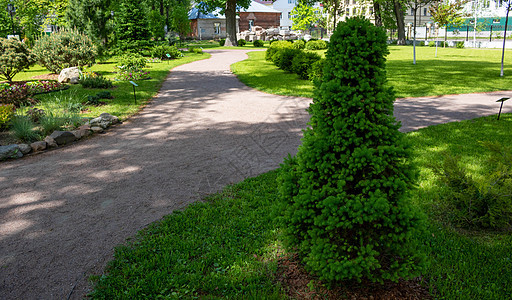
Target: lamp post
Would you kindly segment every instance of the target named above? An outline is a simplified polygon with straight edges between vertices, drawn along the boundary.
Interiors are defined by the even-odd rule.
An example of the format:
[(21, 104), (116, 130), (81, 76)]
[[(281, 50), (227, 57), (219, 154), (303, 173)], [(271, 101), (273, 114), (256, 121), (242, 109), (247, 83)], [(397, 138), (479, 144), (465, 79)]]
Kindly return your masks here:
[(12, 30), (14, 36), (15, 34), (14, 27), (14, 23), (13, 19), (14, 15), (16, 12), (16, 8), (13, 3), (9, 3), (7, 6), (7, 10), (11, 17), (12, 25)]

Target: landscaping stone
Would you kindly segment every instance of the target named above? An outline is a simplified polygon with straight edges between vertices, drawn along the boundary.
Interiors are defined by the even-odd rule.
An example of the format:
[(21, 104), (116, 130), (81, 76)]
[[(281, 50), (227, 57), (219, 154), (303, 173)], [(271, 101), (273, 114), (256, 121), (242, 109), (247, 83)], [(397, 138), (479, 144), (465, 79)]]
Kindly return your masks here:
[(54, 139), (49, 136), (47, 136), (44, 141), (47, 143), (47, 147), (50, 148), (54, 148), (58, 147), (58, 145)]
[(66, 83), (68, 82), (74, 84), (78, 83), (80, 76), (80, 70), (76, 67), (69, 67), (71, 68), (66, 68), (61, 71), (59, 75), (58, 80), (60, 83)]
[(58, 145), (62, 145), (70, 143), (76, 140), (76, 138), (74, 134), (68, 131), (54, 131), (49, 137), (53, 139)]
[(27, 154), (31, 152), (32, 150), (31, 146), (27, 144), (18, 144), (18, 146), (20, 150), (23, 154)]
[(77, 129), (82, 130), (90, 130), (91, 128), (91, 126), (87, 124), (85, 124), (81, 126)]
[(110, 125), (115, 124), (119, 122), (119, 119), (115, 116), (111, 115), (107, 113), (103, 113), (98, 117), (91, 120), (90, 120), (88, 124), (92, 127), (100, 127), (104, 129), (108, 128)]
[(31, 149), (32, 147), (33, 152), (36, 152), (45, 150), (47, 147), (47, 142), (43, 141), (38, 141), (31, 144), (30, 145)]
[(98, 126), (95, 126), (91, 127), (91, 130), (95, 133), (101, 133), (105, 130), (102, 127)]
[(23, 157), (23, 154), (18, 145), (14, 144), (13, 145), (1, 146), (0, 147), (0, 160), (3, 160), (11, 158), (19, 158)]

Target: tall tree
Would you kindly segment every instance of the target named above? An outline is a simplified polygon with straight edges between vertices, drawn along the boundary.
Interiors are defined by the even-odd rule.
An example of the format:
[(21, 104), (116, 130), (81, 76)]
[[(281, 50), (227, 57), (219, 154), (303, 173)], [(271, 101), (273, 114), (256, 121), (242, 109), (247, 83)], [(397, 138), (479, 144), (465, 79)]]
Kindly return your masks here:
[(250, 6), (251, 0), (205, 0), (198, 4), (200, 9), (204, 11), (209, 12), (213, 11), (217, 8), (220, 8), (226, 19), (226, 37), (225, 46), (237, 46), (236, 29), (236, 12), (237, 8), (247, 8)]
[(104, 45), (108, 43), (108, 37), (112, 30), (112, 29), (108, 27), (108, 23), (112, 16), (111, 13), (111, 0), (69, 0), (69, 5), (66, 14), (69, 28), (74, 28), (88, 35), (93, 41), (97, 43), (101, 42)]
[(292, 17), (291, 19), (293, 23), (292, 28), (294, 30), (310, 30), (314, 25), (319, 23), (322, 18), (322, 16), (319, 9), (311, 6), (307, 4), (301, 3), (300, 2), (291, 10)]
[(115, 21), (116, 44), (117, 48), (124, 51), (136, 51), (145, 48), (149, 45), (149, 40), (151, 36), (148, 26), (148, 22), (146, 14), (146, 10), (144, 6), (140, 4), (140, 0), (122, 0), (119, 5), (115, 14), (114, 23)]
[(416, 64), (416, 37), (417, 17), (417, 13), (418, 9), (422, 6), (426, 6), (426, 5), (439, 0), (414, 0), (414, 1), (410, 3), (411, 7), (413, 11), (414, 22), (413, 25), (413, 64)]
[(502, 54), (501, 61), (501, 67), (500, 76), (503, 77), (504, 75), (504, 58), (506, 42), (506, 38), (508, 23), (509, 12), (512, 10), (512, 0), (506, 0), (508, 1), (500, 0), (500, 4), (505, 6), (506, 10), (506, 15), (505, 28), (503, 40)]
[(446, 44), (447, 38), (447, 29), (448, 25), (457, 26), (461, 25), (464, 21), (463, 17), (466, 16), (462, 10), (466, 0), (460, 0), (450, 1), (446, 0), (443, 2), (437, 2), (433, 4), (430, 8), (431, 17), (433, 21), (437, 23), (439, 27), (446, 27), (445, 34), (444, 45)]

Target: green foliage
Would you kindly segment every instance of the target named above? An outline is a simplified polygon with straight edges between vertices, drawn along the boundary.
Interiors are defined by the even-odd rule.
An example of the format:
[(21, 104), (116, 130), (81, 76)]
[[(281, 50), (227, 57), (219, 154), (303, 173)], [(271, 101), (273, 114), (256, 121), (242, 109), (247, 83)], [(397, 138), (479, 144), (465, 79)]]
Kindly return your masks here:
[(87, 98), (86, 104), (88, 105), (97, 106), (101, 104), (100, 98), (96, 95), (89, 95)]
[(293, 47), (291, 42), (285, 41), (274, 41), (276, 42), (272, 42), (267, 50), (266, 49), (265, 55), (265, 59), (268, 61), (273, 61), (273, 57), (276, 52), (281, 49), (286, 48), (291, 48)]
[(190, 53), (203, 54), (203, 52), (202, 48), (198, 47), (192, 47), (194, 46), (190, 47), (189, 46), (188, 50)]
[(227, 40), (224, 39), (220, 39), (219, 41), (219, 45), (222, 46), (224, 46), (225, 45), (225, 41)]
[(351, 279), (359, 281), (365, 278), (373, 282), (393, 281), (418, 275), (418, 259), (409, 239), (420, 230), (419, 215), (407, 201), (407, 193), (414, 183), (415, 171), (408, 161), (409, 151), (393, 115), (394, 94), (386, 84), (385, 57), (388, 53), (385, 32), (362, 18), (352, 18), (339, 24), (331, 38), (321, 82), (317, 82), (315, 96), (309, 110), (311, 116), (310, 127), (305, 130), (301, 145), (296, 156), (285, 159), (280, 177), (281, 211), (289, 246), (298, 249), (308, 270), (328, 282)]
[(464, 42), (460, 41), (456, 43), (456, 48), (463, 49), (464, 47)]
[(292, 60), (292, 64), (291, 68), (294, 73), (298, 74), (301, 79), (309, 79), (309, 75), (314, 64), (322, 58), (319, 55), (313, 52), (307, 52), (298, 50), (300, 51)]
[(0, 131), (4, 130), (8, 127), (9, 123), (13, 117), (14, 115), (14, 105), (12, 104), (0, 104)]
[(81, 84), (83, 88), (112, 88), (112, 81), (102, 76), (99, 76), (95, 77), (89, 77), (82, 79), (80, 79), (79, 83)]
[(490, 150), (492, 155), (488, 164), (488, 172), (485, 177), (485, 182), (478, 182), (461, 166), (460, 159), (456, 156), (446, 154), (442, 165), (434, 167), (434, 171), (447, 188), (448, 192), (443, 195), (444, 211), (448, 216), (449, 221), (456, 226), (470, 228), (479, 228), (508, 229), (512, 223), (512, 180), (512, 148), (503, 146), (498, 143), (483, 143)]
[(63, 127), (66, 123), (66, 119), (56, 113), (48, 111), (45, 115), (40, 117), (39, 122), (43, 135), (49, 135), (55, 131), (58, 130), (62, 130)]
[(101, 91), (96, 94), (96, 98), (97, 97), (100, 99), (112, 99), (113, 97), (110, 91)]
[(294, 30), (308, 30), (314, 26), (314, 25), (322, 22), (322, 15), (320, 9), (315, 8), (308, 4), (303, 2), (298, 2), (292, 10), (291, 13), (292, 15), (291, 19), (293, 23), (292, 28)]
[(69, 0), (69, 3), (67, 7), (65, 17), (67, 21), (67, 27), (76, 29), (84, 33), (97, 44), (103, 44), (107, 42), (109, 35), (112, 31), (112, 27), (108, 25), (112, 17), (111, 12), (111, 0)]
[[(174, 46), (161, 45), (159, 46), (155, 46), (151, 51), (151, 56), (155, 58), (159, 58), (163, 60), (170, 59), (175, 59), (183, 56), (183, 54)], [(167, 56), (168, 53), (170, 57)]]
[(327, 48), (327, 42), (322, 40), (311, 40), (306, 43), (305, 48), (307, 50), (323, 50)]
[(34, 141), (38, 139), (38, 134), (34, 130), (35, 124), (28, 118), (24, 116), (15, 116), (11, 121), (11, 130), (15, 138), (23, 142), (27, 142), (29, 143)]
[(436, 46), (436, 42), (434, 41), (429, 41), (428, 46), (431, 47), (435, 47)]
[(124, 0), (119, 3), (118, 11), (115, 15), (116, 48), (121, 51), (137, 52), (150, 46), (150, 40), (151, 35), (146, 14), (146, 8), (141, 4), (139, 0)]
[(148, 21), (149, 30), (153, 39), (158, 40), (163, 40), (165, 37), (165, 29), (164, 31), (165, 23), (165, 16), (161, 15), (159, 11), (155, 10), (150, 10), (147, 15)]
[(303, 40), (297, 40), (293, 42), (293, 48), (298, 49), (304, 50), (303, 49), (305, 48), (306, 42)]
[(63, 30), (56, 33), (52, 33), (51, 35), (44, 35), (39, 38), (34, 45), (33, 52), (37, 58), (38, 63), (42, 65), (50, 71), (50, 72), (58, 74), (62, 69), (70, 67), (91, 65), (94, 63), (97, 52), (97, 48), (87, 36), (74, 30)]
[(8, 39), (0, 38), (0, 78), (6, 79), (7, 81), (12, 82), (12, 78), (18, 73), (23, 70), (28, 68), (34, 63), (35, 59), (31, 52), (25, 44), (16, 39)]
[(315, 82), (315, 80), (321, 80), (321, 79), (323, 75), (323, 67), (325, 64), (325, 58), (322, 58), (317, 61), (313, 63), (309, 72), (309, 79), (313, 82)]
[(129, 53), (122, 56), (119, 61), (119, 67), (125, 70), (137, 70), (141, 69), (145, 67), (147, 63), (147, 61), (142, 55), (134, 53)]
[(238, 46), (243, 47), (241, 46), (245, 46), (247, 42), (245, 41), (247, 40), (241, 39), (239, 40), (238, 41)]
[(256, 40), (253, 42), (253, 46), (256, 47), (262, 47), (264, 46), (264, 42), (261, 40)]
[(31, 107), (33, 108), (28, 109), (25, 114), (32, 122), (39, 122), (39, 119), (43, 116), (45, 115), (45, 111), (42, 109)]
[(295, 56), (296, 56), (302, 52), (302, 51), (298, 49), (288, 48), (284, 48), (280, 49), (273, 55), (272, 60), (277, 67), (281, 69), (286, 71), (291, 72), (293, 71), (292, 62)]

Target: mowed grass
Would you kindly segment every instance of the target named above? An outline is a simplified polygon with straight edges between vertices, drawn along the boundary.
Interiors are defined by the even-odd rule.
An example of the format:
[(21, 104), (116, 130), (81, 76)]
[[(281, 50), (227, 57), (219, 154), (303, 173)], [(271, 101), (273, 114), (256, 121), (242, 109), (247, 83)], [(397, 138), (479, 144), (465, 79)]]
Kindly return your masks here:
[[(504, 77), (500, 77), (501, 55), (501, 49), (472, 49), (438, 48), (438, 55), (436, 59), (434, 47), (416, 47), (417, 55), (417, 65), (412, 64), (413, 47), (407, 46), (389, 46), (390, 52), (387, 58), (387, 73), (389, 84), (394, 87), (396, 96), (400, 98), (481, 92), (486, 92), (502, 90), (512, 90), (512, 50), (507, 50), (505, 54), (505, 62)], [(249, 59), (232, 65), (232, 70), (242, 82), (261, 91), (274, 94), (306, 97), (313, 98), (313, 84), (308, 80), (302, 80), (296, 75), (278, 69), (270, 62), (265, 61), (263, 52), (249, 53)]]
[[(276, 281), (277, 258), (280, 254), (280, 228), (273, 217), (278, 199), (277, 177), (280, 171), (276, 170), (228, 187), (223, 192), (212, 195), (203, 202), (194, 204), (182, 211), (176, 212), (143, 230), (132, 240), (116, 249), (114, 259), (103, 276), (94, 278), (97, 283), (91, 298), (98, 299), (190, 298), (213, 299), (275, 299), (286, 298), (285, 288)], [(405, 135), (413, 149), (413, 163), (417, 164), (420, 171), (418, 187), (411, 195), (411, 201), (428, 216), (426, 232), (414, 240), (420, 252), (425, 255), (427, 264), (422, 276), (434, 297), (440, 299), (509, 299), (512, 294), (512, 237), (510, 233), (480, 232), (468, 232), (454, 229), (438, 220), (436, 212), (437, 196), (443, 191), (430, 169), (431, 163), (441, 161), (443, 151), (449, 151), (462, 157), (462, 161), (472, 175), (485, 175), (485, 166), (481, 166), (489, 154), (487, 149), (481, 145), (481, 141), (498, 141), (506, 146), (512, 144), (512, 115), (508, 114), (498, 121), (490, 117), (429, 127)]]
[[(81, 103), (86, 102), (88, 95), (94, 96), (100, 91), (110, 91), (114, 99), (105, 99), (106, 105), (96, 106), (86, 106), (87, 111), (80, 115), (84, 117), (95, 117), (105, 112), (117, 116), (122, 119), (125, 119), (139, 111), (143, 105), (157, 93), (168, 74), (171, 69), (177, 66), (199, 60), (209, 58), (211, 55), (207, 53), (199, 54), (189, 53), (185, 53), (185, 57), (178, 59), (159, 62), (161, 63), (148, 63), (145, 69), (149, 71), (150, 80), (137, 80), (138, 87), (136, 87), (135, 91), (137, 102), (135, 102), (133, 91), (133, 86), (127, 81), (114, 81), (114, 71), (117, 61), (115, 57), (106, 61), (98, 63), (87, 69), (87, 71), (93, 71), (113, 81), (114, 88), (108, 89), (85, 89), (79, 84), (71, 85), (69, 89), (58, 92), (37, 95), (34, 97), (40, 101), (35, 107), (46, 109), (53, 111), (60, 111), (66, 108), (69, 103)], [(50, 73), (49, 71), (39, 65), (35, 65), (28, 70), (17, 74), (14, 80), (17, 81), (34, 80), (31, 77)]]

